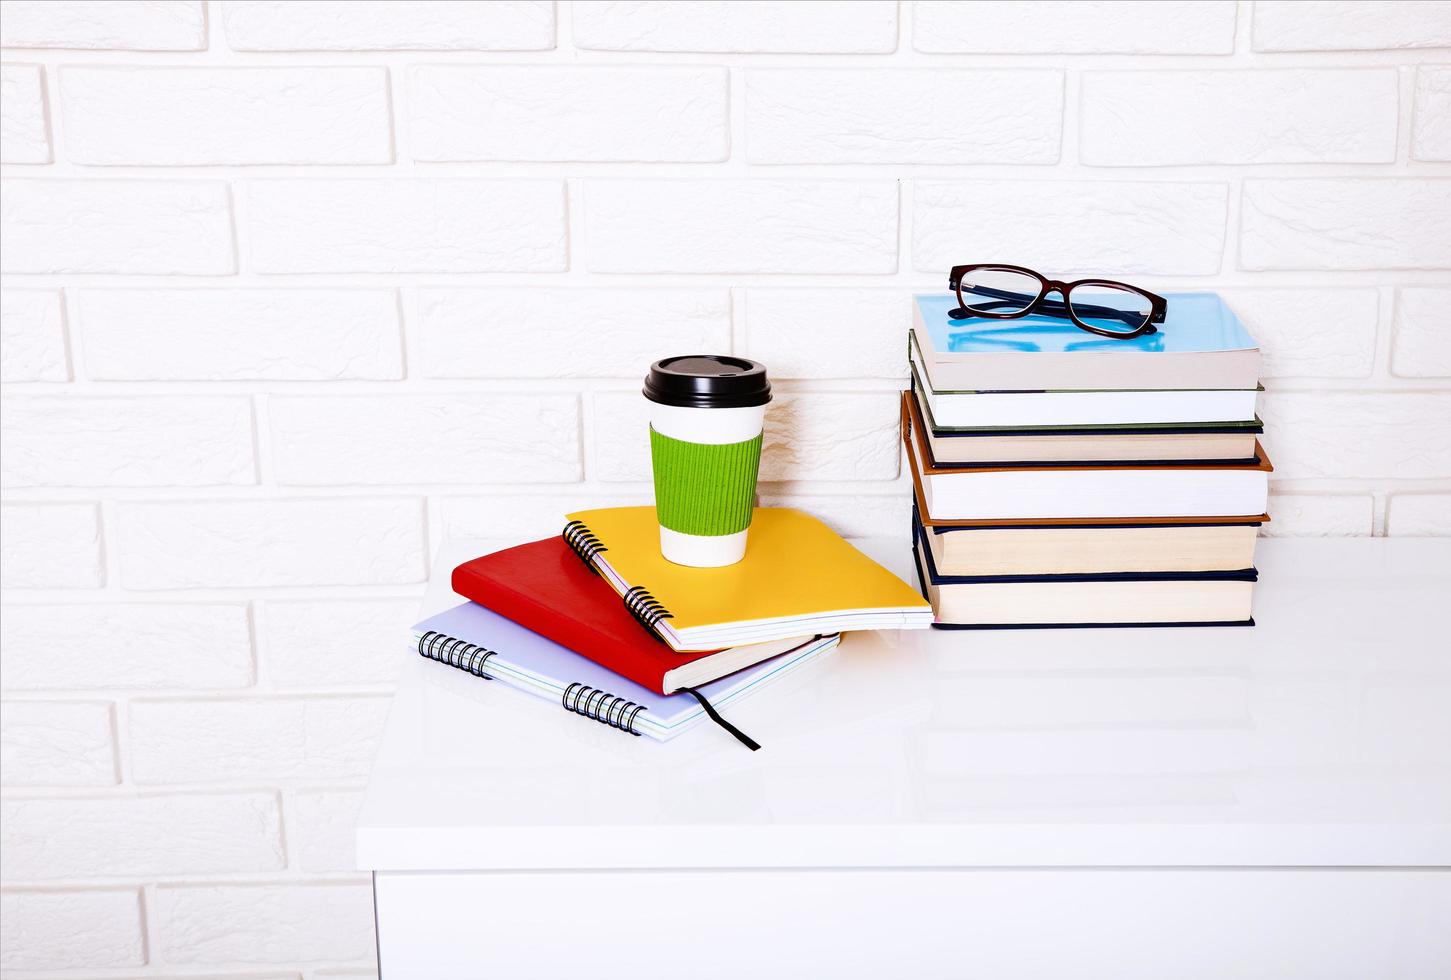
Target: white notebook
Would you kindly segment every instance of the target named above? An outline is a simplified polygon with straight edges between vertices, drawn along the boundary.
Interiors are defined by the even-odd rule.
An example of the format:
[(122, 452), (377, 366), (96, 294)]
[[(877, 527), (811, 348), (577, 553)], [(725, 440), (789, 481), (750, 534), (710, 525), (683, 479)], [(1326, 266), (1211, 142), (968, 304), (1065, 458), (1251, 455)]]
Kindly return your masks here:
[[(839, 643), (838, 635), (804, 638), (802, 643), (786, 653), (700, 687), (666, 696), (645, 688), (548, 639), (476, 603), (466, 602), (422, 621), (413, 627), (412, 649), (427, 659), (550, 701), (559, 709), (605, 725), (627, 734), (646, 735), (661, 741), (672, 739), (734, 703), (830, 651)], [(731, 725), (721, 725), (740, 738)], [(562, 716), (560, 724), (572, 720)]]

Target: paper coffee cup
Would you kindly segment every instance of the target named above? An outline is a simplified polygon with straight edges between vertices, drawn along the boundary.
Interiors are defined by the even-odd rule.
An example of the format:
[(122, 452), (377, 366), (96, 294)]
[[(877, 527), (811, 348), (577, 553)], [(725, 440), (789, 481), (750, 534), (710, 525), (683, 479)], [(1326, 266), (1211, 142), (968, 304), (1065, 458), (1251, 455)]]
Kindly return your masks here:
[(713, 355), (689, 355), (662, 359), (652, 366), (643, 391), (650, 403), (650, 434), (656, 505), (662, 555), (673, 563), (696, 567), (720, 567), (740, 561), (745, 554), (759, 468), (765, 408), (771, 396), (764, 365), (743, 358)]

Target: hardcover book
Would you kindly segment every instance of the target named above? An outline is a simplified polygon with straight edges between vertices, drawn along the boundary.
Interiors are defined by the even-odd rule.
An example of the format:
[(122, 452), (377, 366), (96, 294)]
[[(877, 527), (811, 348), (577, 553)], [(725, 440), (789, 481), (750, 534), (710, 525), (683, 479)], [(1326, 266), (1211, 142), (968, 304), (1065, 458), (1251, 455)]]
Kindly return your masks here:
[(946, 520), (1011, 520), (1224, 517), (1242, 518), (1265, 513), (1268, 497), (1268, 478), (1272, 467), (1262, 448), (1257, 445), (1254, 462), (1239, 464), (1180, 462), (1140, 465), (1109, 463), (1047, 467), (1036, 466), (946, 467), (932, 464), (910, 394), (903, 392), (903, 434), (914, 479), (920, 484), (924, 513)]

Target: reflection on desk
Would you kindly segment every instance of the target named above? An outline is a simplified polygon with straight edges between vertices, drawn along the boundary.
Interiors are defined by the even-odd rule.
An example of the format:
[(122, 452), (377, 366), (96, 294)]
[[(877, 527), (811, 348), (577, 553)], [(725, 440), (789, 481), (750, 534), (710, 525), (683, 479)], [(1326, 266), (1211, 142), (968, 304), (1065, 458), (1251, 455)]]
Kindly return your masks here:
[[(1451, 660), (1446, 654), (1443, 606), (1451, 590), (1451, 541), (1365, 539), (1263, 541), (1254, 628), (881, 633), (849, 635), (838, 652), (737, 708), (731, 719), (763, 741), (762, 752), (744, 753), (725, 733), (704, 728), (666, 745), (625, 737), (435, 664), (411, 662), (395, 702), (359, 826), (359, 866), (372, 869), (683, 867), (1411, 866), (1451, 865)], [(864, 546), (902, 573), (909, 558), (902, 542)], [(438, 573), (424, 612), (455, 601)], [(439, 561), (445, 567), (471, 555), (469, 542), (454, 542)]]

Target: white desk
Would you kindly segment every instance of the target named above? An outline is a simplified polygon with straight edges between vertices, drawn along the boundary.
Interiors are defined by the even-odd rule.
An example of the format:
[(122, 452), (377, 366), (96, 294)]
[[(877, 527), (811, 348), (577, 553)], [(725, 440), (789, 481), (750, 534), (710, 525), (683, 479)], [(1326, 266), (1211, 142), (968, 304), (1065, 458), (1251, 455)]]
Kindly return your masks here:
[[(849, 635), (837, 652), (728, 712), (765, 747), (753, 754), (710, 725), (663, 744), (617, 733), (544, 702), (410, 655), (368, 790), (357, 834), (360, 867), (374, 871), (383, 980), (550, 976), (621, 977), (1034, 977), (1451, 977), (1451, 540), (1263, 540), (1253, 628), (1029, 631), (930, 631)], [(485, 549), (460, 540), (443, 548), (423, 613), (459, 601), (447, 588), (449, 568)], [(906, 548), (872, 542), (863, 546), (905, 573)]]

